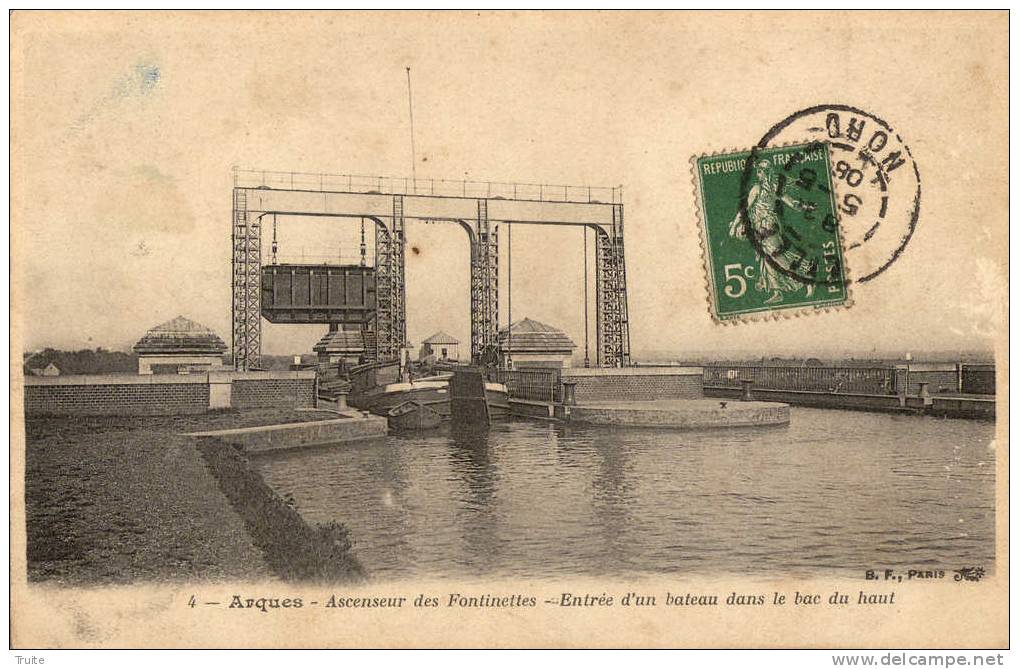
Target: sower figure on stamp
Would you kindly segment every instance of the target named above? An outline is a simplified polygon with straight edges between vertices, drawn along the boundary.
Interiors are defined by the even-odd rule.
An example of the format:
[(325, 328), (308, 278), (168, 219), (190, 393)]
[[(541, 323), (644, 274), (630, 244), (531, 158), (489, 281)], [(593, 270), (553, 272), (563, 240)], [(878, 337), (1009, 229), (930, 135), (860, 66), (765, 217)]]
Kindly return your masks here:
[[(747, 210), (754, 235), (760, 246), (758, 253), (758, 279), (755, 285), (757, 290), (773, 293), (764, 304), (773, 304), (783, 301), (783, 292), (793, 292), (804, 286), (804, 283), (779, 270), (761, 254), (761, 250), (777, 263), (787, 267), (796, 266), (800, 259), (782, 239), (782, 222), (775, 208), (779, 200), (791, 208), (801, 211), (808, 211), (814, 208), (811, 204), (798, 201), (786, 193), (779, 195), (776, 178), (771, 169), (771, 162), (762, 158), (755, 165), (757, 183), (751, 188), (747, 198)], [(742, 211), (738, 211), (729, 226), (729, 236), (736, 238), (745, 238), (746, 232)], [(814, 285), (806, 284), (806, 297), (813, 295)]]

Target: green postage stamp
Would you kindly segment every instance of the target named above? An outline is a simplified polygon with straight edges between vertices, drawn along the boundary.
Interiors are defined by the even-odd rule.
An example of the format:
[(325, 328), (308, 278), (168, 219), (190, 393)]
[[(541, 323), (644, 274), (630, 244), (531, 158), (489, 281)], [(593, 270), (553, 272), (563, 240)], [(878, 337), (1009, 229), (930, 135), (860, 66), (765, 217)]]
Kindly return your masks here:
[(808, 311), (849, 306), (850, 300), (827, 143), (816, 142), (698, 157), (694, 158), (703, 247), (713, 317), (722, 322), (760, 319), (794, 311)]

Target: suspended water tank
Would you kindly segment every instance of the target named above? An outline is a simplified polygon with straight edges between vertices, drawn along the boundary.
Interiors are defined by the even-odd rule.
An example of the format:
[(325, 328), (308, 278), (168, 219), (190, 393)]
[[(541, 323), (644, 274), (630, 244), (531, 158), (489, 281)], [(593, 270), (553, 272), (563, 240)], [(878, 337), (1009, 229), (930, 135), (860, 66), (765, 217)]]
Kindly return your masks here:
[(366, 323), (373, 318), (376, 307), (376, 280), (374, 268), (355, 265), (274, 264), (262, 267), (262, 290), (261, 313), (269, 322), (298, 324), (319, 323), (334, 323), (355, 324)]

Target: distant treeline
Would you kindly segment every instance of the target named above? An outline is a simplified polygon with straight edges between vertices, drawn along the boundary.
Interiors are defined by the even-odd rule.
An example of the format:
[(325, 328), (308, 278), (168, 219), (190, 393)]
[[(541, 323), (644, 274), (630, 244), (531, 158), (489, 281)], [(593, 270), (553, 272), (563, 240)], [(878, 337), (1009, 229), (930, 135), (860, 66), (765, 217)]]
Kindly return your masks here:
[[(118, 373), (126, 372), (138, 373), (138, 356), (134, 353), (107, 350), (101, 347), (93, 350), (89, 349), (70, 351), (48, 348), (24, 355), (25, 374), (31, 369), (44, 369), (51, 363), (57, 367), (62, 375)], [(284, 355), (269, 355), (263, 354), (260, 368), (270, 370), (289, 370), (294, 356)], [(304, 354), (301, 361), (306, 364), (313, 364), (317, 359), (314, 354)], [(224, 359), (224, 364), (231, 366), (231, 359), (228, 354)]]
[(35, 369), (42, 369), (51, 363), (59, 369), (61, 374), (98, 374), (118, 372), (137, 372), (138, 366), (136, 354), (119, 351), (111, 351), (100, 347), (94, 350), (86, 349), (74, 351), (66, 351), (50, 348), (46, 348), (38, 352), (26, 354), (24, 362), (26, 368)]

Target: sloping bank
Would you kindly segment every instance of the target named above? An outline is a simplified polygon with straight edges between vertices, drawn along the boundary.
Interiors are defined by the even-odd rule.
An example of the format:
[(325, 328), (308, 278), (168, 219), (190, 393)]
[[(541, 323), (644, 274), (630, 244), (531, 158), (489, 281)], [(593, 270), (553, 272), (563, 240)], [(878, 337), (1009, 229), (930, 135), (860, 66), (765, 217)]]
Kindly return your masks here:
[(196, 445), (221, 489), (243, 521), (255, 545), (263, 552), (266, 562), (275, 575), (286, 581), (304, 581), (331, 582), (364, 580), (364, 569), (352, 554), (348, 531), (343, 525), (333, 522), (313, 528), (271, 488), (251, 465), (247, 457), (228, 443), (213, 437), (200, 437)]

